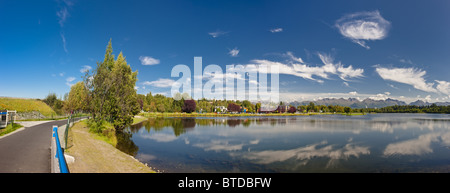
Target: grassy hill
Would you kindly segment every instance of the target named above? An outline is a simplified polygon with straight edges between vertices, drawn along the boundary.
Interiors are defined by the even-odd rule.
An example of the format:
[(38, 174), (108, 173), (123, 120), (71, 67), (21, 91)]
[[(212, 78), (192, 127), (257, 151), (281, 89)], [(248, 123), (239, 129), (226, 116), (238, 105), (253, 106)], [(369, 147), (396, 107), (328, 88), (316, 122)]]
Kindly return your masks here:
[(45, 103), (39, 100), (35, 99), (28, 99), (14, 98), (10, 98), (0, 97), (0, 110), (15, 110), (18, 112), (27, 112), (38, 111), (43, 115), (47, 117), (51, 116), (52, 114), (56, 114), (54, 110)]

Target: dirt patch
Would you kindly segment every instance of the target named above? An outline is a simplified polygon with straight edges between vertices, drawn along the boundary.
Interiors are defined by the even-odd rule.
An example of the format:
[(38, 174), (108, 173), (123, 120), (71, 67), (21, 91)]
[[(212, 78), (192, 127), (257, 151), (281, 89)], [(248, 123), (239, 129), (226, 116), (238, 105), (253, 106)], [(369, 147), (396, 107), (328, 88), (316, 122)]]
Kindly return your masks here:
[(75, 158), (75, 162), (67, 164), (71, 173), (153, 173), (154, 171), (131, 156), (122, 152), (111, 145), (101, 140), (95, 138), (95, 134), (89, 132), (85, 122), (83, 121), (75, 124), (69, 131), (68, 148), (66, 151), (67, 154)]

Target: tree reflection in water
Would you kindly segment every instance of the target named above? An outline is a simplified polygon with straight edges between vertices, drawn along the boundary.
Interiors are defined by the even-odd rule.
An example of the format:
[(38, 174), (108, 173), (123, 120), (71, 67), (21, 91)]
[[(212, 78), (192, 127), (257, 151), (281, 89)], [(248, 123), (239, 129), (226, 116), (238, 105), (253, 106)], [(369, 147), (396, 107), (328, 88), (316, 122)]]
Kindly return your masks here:
[(116, 148), (130, 155), (135, 157), (139, 149), (131, 139), (133, 133), (137, 133), (141, 129), (145, 128), (145, 129), (149, 134), (151, 131), (158, 132), (165, 130), (163, 129), (171, 128), (175, 136), (177, 137), (189, 131), (193, 131), (196, 125), (200, 126), (204, 126), (225, 125), (231, 127), (236, 127), (242, 124), (244, 127), (248, 127), (252, 124), (256, 124), (259, 125), (263, 124), (268, 123), (273, 126), (276, 125), (285, 125), (291, 118), (285, 118), (285, 119), (277, 117), (278, 118), (264, 117), (265, 118), (258, 117), (256, 118), (240, 117), (210, 118), (206, 117), (186, 117), (182, 118), (176, 117), (172, 118), (168, 117), (154, 117), (142, 122), (131, 126), (121, 132), (117, 132), (116, 135), (118, 142)]

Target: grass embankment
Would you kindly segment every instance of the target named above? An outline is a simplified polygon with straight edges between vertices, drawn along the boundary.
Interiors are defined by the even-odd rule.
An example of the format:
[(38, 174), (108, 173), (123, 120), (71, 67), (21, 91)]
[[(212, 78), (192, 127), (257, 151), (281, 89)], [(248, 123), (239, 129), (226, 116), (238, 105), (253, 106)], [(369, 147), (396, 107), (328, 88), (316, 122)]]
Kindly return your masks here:
[(279, 113), (257, 114), (250, 114), (246, 113), (236, 114), (227, 114), (205, 113), (165, 113), (153, 112), (149, 113), (145, 112), (138, 115), (149, 118), (150, 117), (236, 117), (257, 116), (300, 116), (321, 115), (350, 115), (348, 116), (355, 115), (365, 115), (362, 113), (348, 113), (350, 114), (344, 113), (316, 113), (312, 112), (308, 113), (301, 113), (297, 114), (287, 113)]
[(39, 112), (43, 115), (47, 117), (51, 117), (52, 115), (56, 115), (55, 111), (45, 103), (42, 101), (35, 99), (30, 99), (10, 98), (6, 98), (2, 97), (4, 98), (0, 98), (0, 110), (15, 110), (18, 112), (30, 112), (37, 111)]
[(4, 128), (0, 129), (0, 136), (2, 136), (12, 132), (24, 126), (22, 126), (22, 125), (14, 123), (10, 124), (8, 124), (6, 128)]
[(155, 172), (131, 156), (120, 151), (110, 144), (104, 141), (104, 137), (99, 137), (101, 135), (90, 132), (85, 120), (74, 124), (74, 126), (69, 130), (68, 143), (68, 149), (66, 149), (66, 153), (74, 157), (76, 162), (67, 164), (71, 173), (153, 173)]
[(141, 116), (136, 116), (133, 118), (133, 122), (132, 125), (137, 124), (146, 120), (148, 120), (148, 118)]

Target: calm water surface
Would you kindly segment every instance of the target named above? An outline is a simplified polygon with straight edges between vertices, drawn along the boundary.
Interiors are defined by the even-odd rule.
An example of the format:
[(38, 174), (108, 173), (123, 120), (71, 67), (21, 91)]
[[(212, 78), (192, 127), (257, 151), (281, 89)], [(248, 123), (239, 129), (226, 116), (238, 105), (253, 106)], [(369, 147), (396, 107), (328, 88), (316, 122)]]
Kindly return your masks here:
[(128, 128), (127, 133), (120, 143), (120, 149), (134, 156), (139, 160), (165, 172), (450, 172), (450, 115), (436, 114), (372, 114), (361, 116), (326, 115), (306, 116), (264, 117), (220, 117), (216, 118), (208, 117), (186, 118), (152, 118), (140, 124)]

